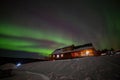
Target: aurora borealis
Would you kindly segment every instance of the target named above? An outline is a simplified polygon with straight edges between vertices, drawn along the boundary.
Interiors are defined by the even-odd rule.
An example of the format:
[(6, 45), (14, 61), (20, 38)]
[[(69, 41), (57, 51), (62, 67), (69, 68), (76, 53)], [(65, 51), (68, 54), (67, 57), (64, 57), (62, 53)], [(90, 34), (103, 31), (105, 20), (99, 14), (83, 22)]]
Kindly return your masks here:
[[(43, 32), (42, 30), (36, 30), (34, 31), (33, 29), (29, 29), (29, 30), (25, 28), (15, 26), (11, 25), (1, 25), (0, 29), (1, 39), (0, 37), (0, 42), (1, 46), (0, 47), (3, 48), (15, 50), (21, 50), (31, 52), (44, 53), (49, 54), (54, 50), (49, 49), (55, 46), (56, 48), (56, 45), (65, 45), (72, 44), (72, 42), (71, 41), (64, 38), (63, 40), (59, 35), (59, 38), (56, 34), (50, 35), (50, 33)], [(50, 48), (46, 46), (50, 45)], [(39, 47), (34, 47), (37, 46)], [(38, 48), (41, 47), (43, 48)], [(40, 44), (39, 42), (40, 40)], [(23, 39), (25, 40), (22, 40)]]
[(55, 49), (73, 44), (78, 45), (92, 42), (94, 45), (96, 49), (112, 48), (119, 49), (120, 49), (120, 19), (120, 14), (119, 5), (117, 1), (116, 0), (112, 0), (108, 2), (107, 0), (100, 1), (98, 0), (84, 0), (86, 1), (80, 0), (76, 0), (65, 2), (67, 1), (50, 1), (34, 0), (28, 1), (30, 0), (23, 0), (11, 1), (7, 0), (9, 1), (4, 1), (1, 3), (0, 24), (0, 49), (5, 49), (18, 51), (22, 51), (31, 52), (34, 54), (39, 55), (43, 55), (47, 56), (47, 55), (52, 53)]

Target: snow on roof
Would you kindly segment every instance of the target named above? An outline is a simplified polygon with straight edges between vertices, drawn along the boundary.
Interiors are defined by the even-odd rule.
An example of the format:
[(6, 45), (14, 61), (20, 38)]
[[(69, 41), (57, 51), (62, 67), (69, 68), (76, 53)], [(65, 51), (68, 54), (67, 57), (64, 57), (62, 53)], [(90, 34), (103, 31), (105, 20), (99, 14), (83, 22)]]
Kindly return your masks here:
[(77, 51), (90, 48), (94, 48), (92, 44), (90, 43), (87, 44), (75, 46), (73, 45), (61, 48), (55, 50), (52, 54), (56, 54), (65, 53)]

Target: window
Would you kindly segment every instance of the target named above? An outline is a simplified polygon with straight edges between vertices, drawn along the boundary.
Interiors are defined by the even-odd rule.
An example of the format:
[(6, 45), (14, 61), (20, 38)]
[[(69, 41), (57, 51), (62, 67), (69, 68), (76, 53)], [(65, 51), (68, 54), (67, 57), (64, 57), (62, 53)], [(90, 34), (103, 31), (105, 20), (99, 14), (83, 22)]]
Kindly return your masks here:
[(59, 55), (57, 55), (57, 58), (59, 58)]
[(52, 56), (55, 57), (55, 55)]
[(63, 57), (63, 54), (61, 54), (61, 57)]
[(90, 52), (87, 50), (86, 53), (87, 57), (88, 56)]

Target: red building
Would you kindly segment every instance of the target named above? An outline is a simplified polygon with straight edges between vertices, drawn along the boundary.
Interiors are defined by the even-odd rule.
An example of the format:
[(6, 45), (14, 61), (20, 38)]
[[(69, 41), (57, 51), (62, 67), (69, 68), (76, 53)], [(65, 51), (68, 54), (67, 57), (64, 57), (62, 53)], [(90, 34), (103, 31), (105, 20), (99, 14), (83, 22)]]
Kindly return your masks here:
[(50, 59), (54, 60), (61, 59), (69, 59), (82, 57), (91, 56), (96, 56), (97, 54), (96, 55), (96, 50), (95, 49), (91, 43), (90, 43), (88, 44), (87, 44), (76, 46), (73, 45), (58, 49), (57, 49), (50, 55)]

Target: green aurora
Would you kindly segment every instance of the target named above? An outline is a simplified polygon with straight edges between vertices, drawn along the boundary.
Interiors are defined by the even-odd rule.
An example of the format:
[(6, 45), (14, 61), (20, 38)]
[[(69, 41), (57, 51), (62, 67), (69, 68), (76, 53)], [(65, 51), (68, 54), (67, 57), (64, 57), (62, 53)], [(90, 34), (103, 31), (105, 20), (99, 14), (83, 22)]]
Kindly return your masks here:
[[(12, 36), (17, 37), (23, 38), (21, 37), (26, 37), (34, 39), (36, 39), (40, 40), (38, 39), (42, 40), (40, 39), (45, 40), (49, 40), (55, 42), (59, 44), (67, 45), (72, 44), (72, 43), (73, 42), (68, 39), (63, 38), (56, 34), (52, 34), (52, 35), (49, 33), (44, 32), (41, 30), (39, 30), (27, 29), (23, 27), (19, 27), (11, 25), (1, 24), (0, 27), (0, 34), (9, 36), (10, 37), (14, 37)], [(21, 39), (21, 40), (6, 38), (0, 38), (0, 46), (1, 44), (0, 48), (13, 50), (17, 50), (30, 52), (34, 52), (39, 54), (46, 55), (46, 56), (52, 53), (53, 51), (53, 49), (47, 48), (41, 48), (40, 47), (38, 48), (21, 47), (24, 46), (36, 46), (40, 43), (36, 43), (31, 41), (26, 41)]]
[[(90, 0), (92, 8), (97, 12), (98, 12), (98, 14), (102, 16), (103, 20), (102, 18), (103, 23), (102, 23), (104, 27), (102, 33), (101, 31), (102, 36), (99, 41), (99, 42), (98, 46), (99, 45), (98, 47), (97, 45), (98, 49), (103, 49), (108, 48), (108, 49), (112, 48), (116, 49), (120, 49), (120, 41), (119, 43), (120, 37), (120, 15), (119, 2), (116, 0), (109, 0), (111, 1), (106, 0), (100, 1), (96, 0), (92, 0), (91, 2)], [(100, 36), (99, 32), (97, 35), (98, 36)], [(102, 34), (103, 32), (104, 34), (104, 35)]]
[[(55, 49), (73, 44), (77, 45), (86, 43), (90, 41), (91, 43), (92, 41), (96, 48), (97, 49), (111, 48), (120, 49), (120, 12), (118, 4), (115, 1), (111, 2), (105, 1), (107, 2), (102, 1), (93, 0), (80, 4), (86, 4), (84, 5), (79, 5), (77, 2), (74, 6), (74, 3), (69, 3), (67, 7), (66, 7), (64, 3), (63, 6), (52, 3), (50, 10), (54, 9), (53, 10), (53, 12), (46, 8), (41, 8), (47, 10), (42, 12), (44, 14), (40, 14), (39, 8), (34, 10), (34, 6), (38, 4), (32, 4), (33, 10), (28, 5), (28, 9), (31, 9), (31, 12), (26, 10), (24, 12), (24, 10), (18, 7), (19, 12), (16, 11), (12, 13), (10, 13), (9, 8), (5, 10), (8, 11), (8, 14), (11, 14), (10, 17), (7, 15), (8, 18), (5, 17), (3, 21), (1, 19), (0, 26), (0, 35), (2, 35), (0, 38), (0, 48), (2, 49), (6, 49), (18, 51), (23, 51), (36, 53), (42, 55), (47, 56), (52, 53)], [(25, 19), (27, 24), (27, 18), (28, 20), (28, 24), (32, 22), (33, 21), (33, 25), (29, 26), (23, 25), (19, 25), (23, 23)], [(41, 25), (38, 27), (34, 25), (35, 23), (39, 22), (38, 24), (46, 24), (45, 28), (44, 29)], [(24, 16), (21, 16), (22, 10)], [(101, 22), (96, 19), (101, 19)], [(94, 22), (97, 21), (101, 23), (96, 23)], [(26, 17), (26, 14), (30, 16)], [(93, 23), (89, 22), (93, 20)], [(19, 16), (22, 18), (17, 17), (15, 16)], [(97, 24), (98, 24), (99, 28), (98, 27), (97, 29)], [(29, 19), (31, 19), (31, 20), (29, 23)], [(16, 10), (17, 8), (13, 8)], [(41, 17), (41, 16), (45, 16), (45, 17)], [(18, 19), (18, 23), (16, 23), (17, 21)], [(55, 4), (56, 7), (54, 7)], [(46, 18), (47, 15), (48, 18)], [(92, 26), (96, 25), (95, 26), (95, 27)], [(90, 15), (88, 14), (91, 13)], [(58, 24), (57, 22), (58, 19)]]
[(119, 3), (116, 2), (116, 5), (114, 4), (115, 2), (112, 2), (112, 3), (107, 6), (105, 4), (103, 8), (103, 13), (105, 17), (106, 27), (107, 25), (106, 29), (106, 33), (107, 37), (106, 38), (106, 42), (108, 46), (107, 47), (111, 46), (110, 47), (112, 46), (112, 47), (116, 49), (120, 48), (120, 41), (119, 43), (120, 37), (120, 11), (118, 5), (117, 4)]

